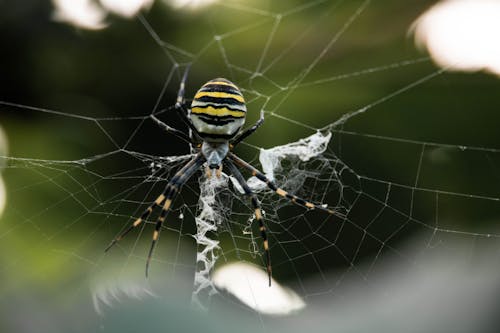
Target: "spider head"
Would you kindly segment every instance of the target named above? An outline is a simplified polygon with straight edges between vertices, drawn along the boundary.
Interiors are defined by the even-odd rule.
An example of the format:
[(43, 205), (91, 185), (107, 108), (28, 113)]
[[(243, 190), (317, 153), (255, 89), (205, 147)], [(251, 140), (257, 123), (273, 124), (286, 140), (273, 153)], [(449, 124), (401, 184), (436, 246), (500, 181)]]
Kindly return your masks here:
[(204, 141), (201, 148), (201, 151), (205, 158), (207, 162), (208, 169), (213, 170), (220, 169), (222, 162), (226, 157), (229, 150), (229, 146), (228, 142), (217, 143), (209, 142)]
[(242, 94), (237, 86), (228, 80), (223, 78), (216, 78), (204, 84), (195, 95), (191, 105), (190, 118), (194, 126), (203, 139), (214, 142), (221, 142), (229, 140), (237, 134), (245, 122), (246, 112), (246, 105)]

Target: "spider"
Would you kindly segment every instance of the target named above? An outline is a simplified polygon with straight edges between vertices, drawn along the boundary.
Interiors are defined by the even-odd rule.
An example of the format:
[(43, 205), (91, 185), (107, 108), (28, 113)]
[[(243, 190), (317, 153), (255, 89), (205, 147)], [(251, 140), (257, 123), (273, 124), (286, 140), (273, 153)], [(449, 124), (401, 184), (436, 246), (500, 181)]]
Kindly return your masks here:
[(145, 221), (157, 207), (161, 208), (161, 213), (157, 219), (146, 263), (146, 278), (148, 274), (150, 262), (164, 222), (174, 199), (184, 184), (206, 163), (206, 169), (207, 177), (211, 177), (213, 172), (220, 178), (223, 164), (241, 186), (244, 192), (251, 200), (255, 217), (259, 224), (260, 235), (263, 241), (266, 268), (270, 287), (272, 278), (271, 258), (267, 234), (259, 201), (256, 195), (251, 189), (237, 167), (245, 169), (279, 195), (309, 209), (317, 209), (332, 214), (338, 214), (333, 210), (328, 208), (321, 204), (312, 203), (294, 195), (278, 187), (260, 171), (235, 155), (232, 151), (235, 146), (258, 129), (264, 123), (264, 114), (261, 110), (260, 117), (254, 125), (242, 131), (246, 116), (246, 106), (241, 90), (234, 84), (225, 78), (217, 78), (209, 81), (200, 88), (195, 95), (190, 106), (186, 102), (184, 98), (185, 88), (189, 67), (187, 67), (182, 78), (174, 108), (180, 117), (190, 130), (189, 135), (164, 123), (152, 114), (151, 119), (166, 131), (189, 143), (196, 155), (187, 163), (170, 179), (165, 189), (147, 209), (125, 230), (114, 239), (105, 250), (105, 253), (135, 228)]

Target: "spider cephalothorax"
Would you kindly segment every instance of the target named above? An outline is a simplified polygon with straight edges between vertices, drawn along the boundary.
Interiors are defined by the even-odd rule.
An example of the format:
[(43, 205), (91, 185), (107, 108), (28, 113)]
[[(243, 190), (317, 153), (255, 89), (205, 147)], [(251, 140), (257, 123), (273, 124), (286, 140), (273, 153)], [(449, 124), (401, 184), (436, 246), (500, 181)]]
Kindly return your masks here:
[(251, 134), (264, 122), (264, 114), (261, 110), (260, 119), (251, 127), (241, 132), (246, 116), (246, 106), (242, 93), (236, 85), (224, 78), (217, 78), (205, 83), (195, 95), (190, 106), (184, 101), (185, 84), (189, 67), (187, 68), (181, 82), (176, 103), (174, 108), (181, 118), (191, 131), (189, 135), (164, 123), (153, 115), (150, 116), (156, 123), (170, 133), (189, 143), (196, 153), (192, 159), (187, 163), (171, 178), (162, 194), (124, 231), (115, 238), (106, 249), (107, 251), (133, 229), (138, 226), (148, 218), (155, 208), (161, 207), (161, 211), (156, 223), (152, 242), (146, 264), (146, 274), (147, 276), (150, 261), (163, 224), (175, 197), (184, 183), (206, 163), (207, 175), (211, 176), (211, 170), (216, 170), (216, 174), (220, 176), (223, 164), (240, 184), (246, 195), (250, 197), (263, 242), (267, 270), (270, 286), (272, 273), (269, 246), (259, 200), (249, 186), (238, 168), (243, 168), (263, 182), (273, 191), (297, 204), (310, 209), (316, 209), (324, 211), (330, 214), (337, 214), (334, 210), (326, 208), (322, 205), (309, 202), (285, 191), (278, 187), (261, 172), (235, 155), (231, 151), (238, 143)]

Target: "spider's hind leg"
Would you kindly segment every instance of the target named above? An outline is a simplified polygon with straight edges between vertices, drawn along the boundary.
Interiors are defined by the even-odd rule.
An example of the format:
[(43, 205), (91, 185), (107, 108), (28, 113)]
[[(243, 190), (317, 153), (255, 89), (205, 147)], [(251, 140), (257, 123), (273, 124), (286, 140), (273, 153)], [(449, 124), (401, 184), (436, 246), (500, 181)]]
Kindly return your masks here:
[(255, 132), (264, 122), (264, 112), (265, 111), (261, 110), (260, 117), (257, 121), (252, 127), (248, 128), (236, 136), (232, 142), (231, 143), (233, 148), (243, 140)]
[(181, 107), (185, 102), (184, 97), (185, 93), (185, 89), (187, 78), (191, 65), (192, 64), (190, 64), (186, 66), (181, 82), (180, 83), (180, 84), (176, 101), (176, 108)]
[(151, 114), (150, 117), (155, 123), (167, 132), (172, 134), (176, 136), (182, 140), (190, 144), (192, 143), (191, 139), (184, 133), (181, 131), (169, 126), (156, 117), (155, 115)]
[[(190, 130), (190, 142), (196, 144), (202, 141), (196, 129), (188, 116), (189, 108), (190, 110), (190, 105), (186, 103), (184, 96), (185, 94), (186, 83), (190, 68), (192, 64), (188, 64), (185, 69), (182, 79), (180, 83), (177, 97), (176, 102), (174, 108), (184, 123)], [(193, 133), (194, 135), (195, 138), (193, 138)]]

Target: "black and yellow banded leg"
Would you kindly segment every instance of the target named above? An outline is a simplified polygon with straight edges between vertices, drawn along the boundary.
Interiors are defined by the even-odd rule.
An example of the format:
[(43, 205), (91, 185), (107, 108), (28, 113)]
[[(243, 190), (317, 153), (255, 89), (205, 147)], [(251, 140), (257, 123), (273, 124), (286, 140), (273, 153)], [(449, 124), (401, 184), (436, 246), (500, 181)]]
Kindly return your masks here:
[(112, 248), (115, 244), (125, 237), (128, 233), (141, 224), (145, 220), (149, 217), (155, 208), (160, 206), (163, 202), (165, 198), (165, 194), (163, 192), (143, 213), (140, 217), (135, 220), (129, 227), (118, 236), (106, 247), (105, 252), (106, 252)]
[(149, 268), (154, 249), (159, 238), (160, 233), (162, 225), (166, 218), (166, 216), (171, 207), (172, 201), (177, 193), (178, 192), (177, 185), (173, 186), (172, 184), (169, 184), (169, 189), (165, 195), (165, 201), (163, 205), (162, 210), (157, 220), (155, 225), (155, 229), (153, 233), (152, 242), (149, 250), (147, 259), (146, 264), (146, 268), (145, 272), (147, 278), (148, 276)]
[(258, 221), (260, 234), (263, 241), (263, 246), (265, 253), (265, 258), (266, 268), (268, 276), (269, 282), (269, 286), (271, 286), (272, 274), (271, 258), (270, 253), (268, 240), (267, 235), (266, 228), (264, 224), (263, 219), (260, 203), (256, 195), (250, 188), (242, 175), (236, 167), (231, 161), (227, 160), (226, 159), (225, 163), (231, 173), (237, 180), (243, 189), (246, 195), (247, 195), (251, 198), (251, 202), (254, 209), (255, 219)]
[(160, 214), (156, 222), (151, 244), (146, 263), (146, 278), (148, 275), (150, 263), (157, 242), (159, 238), (162, 226), (170, 209), (172, 203), (176, 195), (180, 190), (181, 188), (201, 166), (205, 161), (205, 157), (200, 153), (173, 176), (169, 182), (165, 194), (165, 200)]
[(310, 202), (306, 200), (295, 195), (291, 194), (284, 190), (278, 187), (260, 171), (243, 160), (230, 152), (228, 156), (236, 165), (248, 170), (255, 177), (265, 183), (272, 190), (279, 195), (288, 199), (294, 203), (300, 205), (309, 209), (314, 209), (326, 212), (330, 214), (342, 217), (338, 212), (330, 208), (324, 206), (320, 204)]
[(163, 207), (155, 226), (155, 230), (153, 234), (153, 239), (148, 256), (146, 267), (146, 276), (148, 271), (149, 265), (155, 245), (159, 237), (161, 227), (171, 206), (172, 202), (182, 186), (200, 167), (205, 161), (205, 160), (202, 154), (198, 154), (181, 168), (172, 178), (169, 182), (164, 192), (157, 198), (153, 204), (149, 206), (139, 218), (128, 228), (111, 242), (111, 244), (104, 250), (107, 251), (131, 231), (142, 223), (152, 212), (155, 207)]

